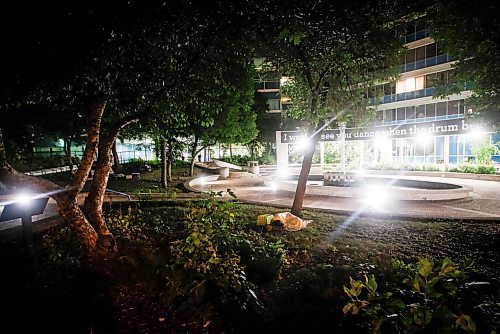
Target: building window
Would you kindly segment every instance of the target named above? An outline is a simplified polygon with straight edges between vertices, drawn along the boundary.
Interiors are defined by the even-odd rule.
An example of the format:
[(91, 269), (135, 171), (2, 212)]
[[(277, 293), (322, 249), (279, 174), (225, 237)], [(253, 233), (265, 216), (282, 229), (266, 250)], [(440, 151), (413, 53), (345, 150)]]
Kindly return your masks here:
[(436, 117), (436, 104), (432, 103), (434, 104), (428, 104), (424, 107), (426, 108), (425, 115), (426, 118), (432, 118)]
[(268, 102), (269, 106), (269, 110), (280, 110), (280, 100), (278, 99), (269, 99)]
[(405, 109), (404, 107), (402, 108), (397, 108), (397, 121), (401, 121), (405, 120)]
[(461, 115), (465, 114), (465, 102), (463, 99), (459, 101), (459, 107), (458, 105), (459, 111), (458, 111)]
[(457, 115), (459, 112), (459, 101), (449, 101), (448, 104), (448, 115)]
[(426, 58), (425, 51), (426, 47), (424, 46), (415, 49), (416, 55), (416, 61), (423, 60)]
[(426, 58), (436, 57), (436, 44), (434, 43), (432, 44), (426, 45), (425, 48)]
[(425, 116), (425, 105), (420, 105), (416, 106), (416, 118), (424, 118)]
[(436, 104), (436, 111), (437, 117), (442, 117), (447, 115), (447, 102), (440, 102)]
[(414, 120), (416, 116), (415, 106), (408, 106), (410, 107), (406, 107), (406, 119), (409, 120)]
[(425, 80), (424, 76), (421, 76), (417, 77), (408, 78), (405, 80), (401, 80), (396, 83), (396, 94), (411, 92), (424, 89), (425, 85)]

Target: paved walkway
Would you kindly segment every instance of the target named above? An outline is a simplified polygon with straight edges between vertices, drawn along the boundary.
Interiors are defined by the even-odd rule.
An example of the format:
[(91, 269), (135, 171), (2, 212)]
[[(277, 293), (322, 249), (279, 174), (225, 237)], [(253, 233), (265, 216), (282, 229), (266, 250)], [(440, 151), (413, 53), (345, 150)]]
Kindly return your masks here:
[[(473, 189), (469, 198), (460, 200), (444, 201), (394, 201), (373, 205), (362, 199), (334, 197), (315, 195), (306, 195), (303, 208), (317, 209), (344, 214), (355, 214), (359, 215), (391, 218), (444, 219), (472, 219), (500, 221), (500, 182), (458, 178), (451, 178), (420, 176), (398, 176), (404, 178), (451, 183), (469, 187)], [(251, 203), (287, 208), (291, 208), (295, 193), (281, 190), (274, 190), (264, 184), (265, 178), (256, 176), (246, 173), (231, 173), (231, 177), (227, 179), (208, 182), (202, 185), (192, 186), (196, 191), (224, 191), (229, 188), (235, 193), (240, 201)], [(51, 198), (43, 214), (33, 217), (33, 228), (34, 232), (59, 224), (61, 220), (57, 213), (56, 204)], [(12, 239), (21, 235), (21, 223), (20, 219), (0, 223), (0, 240)], [(106, 195), (106, 201), (128, 201), (128, 197), (113, 195)], [(13, 199), (8, 196), (0, 196), (0, 215), (3, 209), (2, 203)], [(191, 198), (194, 194), (185, 194), (178, 199)], [(86, 194), (81, 194), (78, 203), (82, 204)]]
[[(381, 217), (422, 218), (428, 219), (437, 218), (466, 219), (476, 219), (500, 221), (500, 182), (468, 179), (416, 176), (398, 176), (401, 177), (429, 181), (450, 183), (469, 187), (473, 189), (470, 197), (466, 199), (445, 201), (394, 201), (373, 205), (362, 199), (323, 196), (317, 195), (305, 195), (303, 207), (347, 214), (356, 213), (362, 215), (368, 215)], [(243, 176), (224, 180), (219, 180), (192, 187), (199, 191), (206, 191), (210, 189), (216, 191), (232, 189), (241, 201), (290, 208), (293, 202), (294, 193), (280, 190), (273, 190), (264, 184), (264, 178), (255, 176)]]

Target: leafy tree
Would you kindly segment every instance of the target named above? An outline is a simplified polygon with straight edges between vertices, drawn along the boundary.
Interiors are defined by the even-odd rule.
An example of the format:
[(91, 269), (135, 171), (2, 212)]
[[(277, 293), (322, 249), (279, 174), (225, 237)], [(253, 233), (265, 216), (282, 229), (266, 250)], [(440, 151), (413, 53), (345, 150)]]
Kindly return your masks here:
[[(83, 4), (70, 4), (60, 7), (43, 4), (38, 7), (18, 8), (20, 14), (33, 18), (26, 27), (28, 32), (19, 31), (14, 40), (24, 41), (11, 61), (19, 66), (12, 71), (6, 71), (2, 85), (2, 114), (11, 113), (26, 105), (50, 105), (54, 111), (59, 108), (70, 111), (75, 118), (81, 110), (87, 123), (86, 130), (87, 136), (86, 149), (78, 170), (67, 187), (62, 188), (46, 180), (31, 178), (16, 171), (3, 158), (0, 178), (4, 183), (37, 188), (39, 192), (49, 193), (57, 201), (59, 212), (78, 235), (89, 252), (114, 248), (112, 235), (108, 231), (102, 216), (102, 203), (110, 167), (110, 156), (111, 148), (120, 130), (129, 123), (137, 121), (139, 113), (152, 111), (145, 102), (166, 94), (165, 83), (176, 72), (187, 67), (185, 32), (193, 30), (193, 22), (177, 15), (179, 11), (172, 3), (152, 3), (146, 4), (133, 2), (104, 4), (91, 2)], [(76, 196), (82, 189), (93, 162), (96, 149), (99, 153), (96, 173), (83, 213), (77, 204)], [(27, 56), (33, 58), (23, 66)]]
[(440, 0), (432, 2), (427, 11), (427, 17), (430, 29), (430, 34), (443, 49), (457, 61), (453, 66), (455, 84), (440, 88), (440, 95), (447, 95), (463, 91), (466, 83), (472, 85), (473, 95), (469, 102), (474, 104), (478, 110), (497, 110), (500, 106), (500, 28), (500, 20), (498, 16), (499, 6), (498, 2), (493, 0), (482, 1), (479, 5), (471, 6), (471, 2), (463, 1)]
[(308, 177), (310, 170), (319, 132), (334, 120), (353, 123), (370, 114), (366, 109), (368, 102), (364, 97), (366, 87), (376, 80), (381, 80), (392, 75), (399, 45), (392, 28), (395, 16), (393, 7), (383, 1), (366, 1), (353, 3), (339, 2), (322, 2), (316, 1), (299, 3), (291, 1), (284, 6), (270, 5), (262, 9), (269, 19), (265, 25), (271, 35), (266, 35), (267, 47), (265, 51), (268, 63), (283, 76), (291, 78), (284, 88), (282, 93), (291, 97), (294, 106), (286, 111), (287, 115), (302, 121), (301, 129), (309, 139), (309, 144), (305, 152), (292, 209), (292, 214), (299, 215), (301, 211)]

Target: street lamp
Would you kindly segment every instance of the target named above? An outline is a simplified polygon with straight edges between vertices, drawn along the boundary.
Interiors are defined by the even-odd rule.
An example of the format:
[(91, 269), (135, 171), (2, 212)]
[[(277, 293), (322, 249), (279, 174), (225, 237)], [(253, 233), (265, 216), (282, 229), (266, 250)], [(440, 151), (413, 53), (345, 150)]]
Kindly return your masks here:
[(29, 242), (32, 238), (32, 215), (39, 215), (43, 213), (50, 197), (35, 195), (31, 195), (27, 193), (19, 193), (13, 202), (5, 205), (0, 218), (0, 222), (21, 218), (23, 238)]

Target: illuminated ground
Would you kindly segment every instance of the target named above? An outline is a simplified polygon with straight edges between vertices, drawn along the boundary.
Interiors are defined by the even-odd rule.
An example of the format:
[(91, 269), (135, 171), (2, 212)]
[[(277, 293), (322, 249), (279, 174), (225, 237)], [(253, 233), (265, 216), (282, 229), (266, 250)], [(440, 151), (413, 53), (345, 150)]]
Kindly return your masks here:
[[(342, 213), (356, 212), (362, 215), (371, 215), (381, 217), (386, 216), (390, 217), (437, 218), (500, 220), (500, 182), (468, 179), (448, 178), (439, 177), (438, 181), (461, 185), (472, 188), (471, 197), (461, 200), (439, 201), (402, 201), (394, 200), (373, 202), (365, 199), (334, 197), (315, 195), (306, 195), (304, 202), (304, 208), (319, 209)], [(229, 179), (209, 181), (203, 184), (191, 183), (194, 189), (200, 191), (233, 189), (240, 201), (286, 207), (291, 207), (294, 196), (293, 192), (274, 190), (264, 184), (265, 179), (244, 173), (232, 173)], [(437, 181), (435, 177), (413, 176), (411, 178), (426, 181)]]

